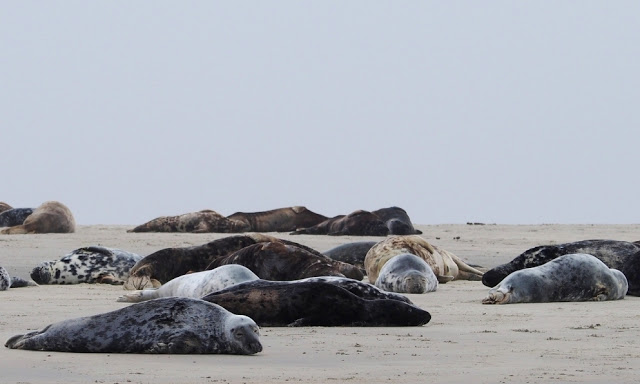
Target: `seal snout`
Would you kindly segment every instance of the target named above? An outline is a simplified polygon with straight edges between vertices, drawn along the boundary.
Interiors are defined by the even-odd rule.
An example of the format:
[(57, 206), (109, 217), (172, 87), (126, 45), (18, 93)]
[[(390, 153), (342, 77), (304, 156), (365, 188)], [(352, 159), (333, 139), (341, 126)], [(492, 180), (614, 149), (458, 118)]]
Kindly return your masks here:
[(413, 273), (405, 278), (405, 283), (406, 293), (413, 293), (417, 294), (421, 293), (425, 293), (427, 288), (427, 281), (426, 277), (418, 273)]

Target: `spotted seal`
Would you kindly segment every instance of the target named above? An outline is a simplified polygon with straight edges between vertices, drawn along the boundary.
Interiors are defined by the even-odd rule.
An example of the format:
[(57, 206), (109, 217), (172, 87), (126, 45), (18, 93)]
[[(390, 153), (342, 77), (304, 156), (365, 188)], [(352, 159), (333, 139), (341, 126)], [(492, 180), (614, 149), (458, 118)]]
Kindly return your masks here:
[(128, 277), (130, 269), (143, 257), (136, 254), (118, 249), (98, 246), (89, 246), (74, 250), (58, 260), (44, 262), (32, 269), (31, 277), (37, 284), (67, 284), (90, 283), (123, 284)]
[(327, 235), (338, 236), (342, 235), (361, 236), (387, 236), (389, 233), (389, 229), (383, 221), (379, 219), (376, 215), (368, 211), (358, 210), (346, 215), (340, 215), (326, 220), (314, 226), (300, 229), (290, 233), (292, 235), (308, 234), (311, 235)]
[(156, 218), (127, 231), (128, 233), (137, 232), (178, 232), (201, 233), (233, 233), (244, 232), (250, 230), (249, 226), (245, 223), (235, 220), (231, 220), (212, 210), (202, 210), (197, 212), (193, 212), (175, 216), (164, 216)]
[(360, 270), (353, 265), (333, 260), (317, 252), (311, 252), (298, 246), (285, 244), (281, 242), (264, 242), (245, 247), (229, 255), (217, 258), (206, 268), (211, 269), (228, 264), (238, 264), (243, 265), (251, 270), (262, 279), (271, 280), (294, 280), (317, 276), (337, 276), (353, 278), (360, 280), (364, 277)]
[(24, 287), (37, 286), (35, 282), (31, 281), (18, 277), (14, 276), (10, 276), (7, 270), (0, 265), (0, 291), (6, 290), (9, 288), (20, 288)]
[(33, 213), (34, 209), (32, 208), (11, 208), (0, 213), (0, 227), (10, 227), (20, 225), (24, 223), (25, 219)]
[(11, 285), (11, 278), (10, 276), (4, 267), (0, 266), (0, 291), (8, 290)]
[(159, 288), (141, 290), (121, 296), (116, 300), (119, 302), (140, 302), (162, 297), (183, 297), (200, 298), (211, 292), (218, 291), (228, 287), (242, 282), (256, 280), (260, 278), (246, 267), (234, 264), (226, 265), (207, 271), (197, 272), (176, 277), (164, 284)]
[(586, 254), (567, 254), (559, 257), (540, 266), (519, 270), (510, 274), (495, 287), (490, 290), (487, 297), (483, 299), (482, 304), (532, 303), (570, 301), (598, 301), (623, 299), (627, 292), (628, 286), (627, 280), (624, 274), (616, 269), (611, 269), (596, 257)]
[(387, 208), (382, 208), (371, 212), (379, 217), (386, 225), (389, 229), (389, 235), (401, 235), (422, 234), (422, 231), (415, 229), (406, 211), (399, 207), (394, 206)]
[(254, 354), (263, 350), (259, 338), (259, 328), (253, 320), (245, 316), (236, 315), (216, 305), (198, 299), (173, 297), (152, 300), (136, 304), (110, 312), (87, 317), (72, 319), (52, 324), (41, 330), (11, 337), (4, 345), (9, 348), (15, 349), (57, 351), (66, 352), (125, 353), (213, 354)]
[(640, 296), (640, 245), (632, 242), (612, 240), (597, 240), (585, 240), (554, 245), (544, 245), (531, 248), (519, 255), (509, 262), (498, 266), (486, 272), (483, 277), (482, 281), (485, 286), (492, 287), (496, 285), (511, 273), (523, 269), (542, 265), (560, 256), (575, 253), (585, 253), (596, 257), (609, 267), (620, 270), (627, 278), (629, 286), (628, 295)]
[(364, 263), (369, 281), (374, 282), (377, 280), (380, 270), (389, 259), (397, 255), (407, 253), (415, 255), (426, 261), (436, 276), (439, 283), (445, 283), (452, 280), (480, 280), (482, 276), (482, 272), (468, 265), (454, 254), (436, 246), (431, 244), (421, 237), (417, 235), (410, 235), (406, 236), (393, 236), (381, 241), (371, 248), (366, 255)]
[(367, 253), (378, 241), (359, 241), (357, 242), (352, 242), (340, 245), (322, 252), (326, 256), (334, 260), (335, 260), (351, 264), (357, 267), (365, 274), (366, 274), (364, 267), (364, 259)]
[(366, 300), (338, 286), (325, 282), (271, 282), (265, 285), (262, 280), (238, 284), (221, 291), (213, 292), (202, 299), (217, 304), (232, 312), (249, 316), (260, 326), (419, 326), (428, 323), (431, 317), (427, 311), (402, 301), (386, 299)]
[(266, 211), (253, 213), (237, 212), (226, 217), (229, 219), (239, 221), (245, 223), (249, 226), (249, 231), (258, 232), (287, 232), (294, 231), (299, 228), (304, 228), (313, 226), (323, 221), (329, 219), (325, 216), (315, 213), (303, 206), (293, 206)]
[(431, 292), (435, 291), (438, 286), (438, 280), (430, 266), (421, 258), (412, 254), (404, 253), (390, 258), (382, 267), (375, 282), (375, 286), (386, 291), (392, 292), (417, 294)]
[(71, 212), (68, 207), (61, 203), (56, 201), (46, 201), (35, 209), (32, 214), (27, 217), (22, 224), (14, 226), (8, 227), (0, 231), (1, 234), (31, 234), (54, 233), (71, 233), (75, 232), (75, 220)]

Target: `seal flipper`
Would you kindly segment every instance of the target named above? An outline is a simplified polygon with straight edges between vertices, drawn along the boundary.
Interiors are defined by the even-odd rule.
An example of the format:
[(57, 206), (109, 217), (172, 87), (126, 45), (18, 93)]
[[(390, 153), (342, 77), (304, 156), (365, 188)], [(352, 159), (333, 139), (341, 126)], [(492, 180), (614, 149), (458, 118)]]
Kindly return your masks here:
[(157, 288), (152, 288), (150, 289), (140, 290), (120, 296), (117, 300), (117, 302), (140, 302), (149, 300), (157, 298)]
[(19, 277), (11, 277), (11, 283), (10, 288), (17, 288), (33, 286), (38, 286), (38, 284), (32, 281), (26, 280)]

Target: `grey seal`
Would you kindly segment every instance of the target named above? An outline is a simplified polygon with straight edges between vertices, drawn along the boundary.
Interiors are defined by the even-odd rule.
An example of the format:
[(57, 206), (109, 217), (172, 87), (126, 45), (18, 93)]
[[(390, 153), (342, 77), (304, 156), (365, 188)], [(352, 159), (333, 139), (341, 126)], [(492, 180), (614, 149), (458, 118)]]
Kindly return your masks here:
[(67, 206), (57, 201), (47, 201), (39, 206), (26, 218), (22, 224), (14, 226), (8, 227), (0, 231), (1, 234), (30, 234), (53, 233), (74, 233), (76, 224), (75, 220), (71, 212)]
[(0, 227), (10, 227), (20, 225), (24, 223), (25, 219), (33, 213), (34, 209), (32, 208), (11, 208), (13, 209), (6, 210), (0, 213)]
[(175, 216), (164, 216), (156, 218), (127, 231), (128, 232), (179, 232), (202, 233), (231, 233), (244, 232), (250, 230), (249, 226), (245, 223), (238, 221), (229, 219), (212, 210), (202, 210), (197, 212), (193, 212)]
[(249, 213), (241, 212), (237, 212), (226, 217), (229, 219), (239, 221), (248, 224), (248, 231), (259, 232), (287, 232), (294, 231), (299, 228), (304, 228), (313, 226), (323, 221), (329, 219), (325, 216), (315, 213), (303, 206), (293, 206), (266, 211)]
[(386, 291), (392, 292), (417, 294), (431, 292), (435, 291), (438, 286), (438, 280), (430, 266), (421, 258), (412, 254), (407, 253), (394, 256), (385, 263), (379, 273), (378, 277), (375, 282), (375, 286)]
[(313, 235), (327, 235), (338, 236), (342, 235), (361, 236), (387, 236), (389, 233), (389, 229), (383, 221), (374, 214), (368, 211), (358, 210), (346, 215), (340, 215), (326, 220), (314, 226), (299, 229), (289, 234), (294, 235), (306, 234)]
[(378, 241), (360, 241), (356, 242), (352, 242), (340, 245), (322, 252), (326, 256), (332, 259), (351, 264), (357, 267), (365, 274), (366, 274), (364, 267), (364, 260), (367, 253)]
[(389, 229), (389, 235), (403, 235), (422, 234), (422, 231), (415, 229), (406, 211), (400, 207), (395, 206), (387, 208), (382, 208), (371, 212), (379, 217), (386, 225)]

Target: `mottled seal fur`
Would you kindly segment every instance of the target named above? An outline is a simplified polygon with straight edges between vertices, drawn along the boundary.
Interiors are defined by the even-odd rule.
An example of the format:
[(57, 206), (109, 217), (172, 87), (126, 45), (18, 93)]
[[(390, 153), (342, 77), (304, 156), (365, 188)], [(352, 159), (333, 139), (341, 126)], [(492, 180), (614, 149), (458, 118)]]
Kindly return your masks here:
[(401, 235), (422, 234), (422, 231), (415, 229), (406, 211), (399, 207), (393, 206), (395, 207), (383, 208), (371, 212), (379, 217), (386, 225), (389, 229), (389, 235)]
[(24, 223), (25, 219), (33, 213), (34, 209), (32, 208), (11, 208), (13, 209), (6, 210), (0, 213), (0, 227), (10, 227), (20, 225)]
[(208, 265), (216, 258), (230, 254), (245, 247), (261, 242), (282, 242), (286, 244), (292, 244), (309, 250), (311, 249), (302, 245), (262, 234), (247, 234), (230, 236), (197, 246), (177, 248), (166, 248), (153, 253), (143, 258), (131, 269), (129, 277), (124, 285), (124, 289), (142, 289), (154, 287), (156, 288), (176, 277), (189, 273), (202, 271), (206, 270)]
[(248, 224), (248, 231), (259, 232), (287, 232), (294, 231), (299, 228), (305, 228), (313, 226), (322, 222), (329, 218), (311, 211), (303, 206), (293, 206), (266, 211), (253, 213), (237, 212), (226, 217), (230, 219), (238, 221)]
[(585, 301), (598, 301), (623, 299), (627, 292), (628, 286), (627, 280), (623, 273), (615, 269), (611, 269), (594, 256), (586, 254), (567, 254), (540, 266), (519, 270), (512, 273), (489, 291), (488, 295), (482, 302), (486, 304), (529, 303), (552, 302)]
[(159, 288), (141, 290), (121, 296), (116, 300), (119, 302), (140, 302), (163, 297), (183, 297), (200, 298), (209, 293), (221, 290), (236, 284), (248, 281), (258, 280), (260, 278), (246, 267), (235, 264), (231, 264), (218, 267), (212, 270), (193, 273), (176, 277), (163, 285)]
[(263, 242), (246, 247), (229, 255), (217, 258), (206, 268), (211, 269), (228, 264), (240, 264), (250, 269), (262, 279), (271, 280), (294, 280), (317, 276), (337, 276), (353, 278), (360, 280), (364, 277), (358, 268), (352, 265), (333, 260), (317, 252), (312, 252), (294, 245), (290, 245), (279, 242)]
[(6, 228), (0, 231), (3, 234), (30, 234), (53, 233), (71, 233), (75, 232), (75, 220), (71, 212), (68, 207), (61, 203), (56, 201), (47, 201), (35, 209), (32, 214), (27, 217), (22, 224)]
[(164, 216), (156, 218), (127, 231), (128, 232), (179, 232), (202, 233), (235, 233), (248, 231), (250, 229), (247, 224), (236, 220), (231, 220), (212, 210), (202, 210), (197, 212), (193, 212), (175, 216)]
[(130, 269), (143, 257), (136, 254), (118, 249), (98, 246), (89, 246), (77, 249), (57, 260), (41, 263), (32, 270), (31, 277), (37, 284), (68, 284), (91, 283), (123, 284), (128, 277)]
[(597, 257), (609, 267), (620, 270), (627, 278), (629, 286), (628, 295), (640, 296), (640, 245), (631, 242), (612, 240), (584, 240), (575, 242), (553, 245), (538, 246), (527, 250), (509, 262), (498, 266), (486, 272), (483, 277), (482, 281), (485, 286), (492, 287), (496, 285), (508, 275), (518, 270), (539, 266), (544, 264), (560, 256), (575, 253), (584, 253)]
[(322, 252), (326, 256), (334, 260), (335, 260), (351, 264), (359, 268), (362, 272), (366, 274), (364, 267), (364, 260), (367, 253), (378, 241), (360, 241), (358, 242), (354, 242), (343, 244)]
[(392, 257), (383, 265), (375, 282), (375, 286), (388, 292), (409, 293), (418, 294), (435, 291), (438, 286), (438, 280), (430, 266), (421, 258), (412, 254), (405, 253)]
[(482, 272), (468, 265), (454, 254), (429, 243), (424, 239), (417, 235), (410, 235), (406, 236), (392, 236), (379, 242), (368, 251), (364, 261), (365, 267), (369, 281), (376, 282), (380, 271), (386, 262), (391, 258), (397, 255), (407, 253), (415, 255), (426, 261), (436, 276), (439, 283), (445, 283), (452, 280), (480, 280), (482, 276)]
[(236, 315), (216, 305), (198, 299), (173, 297), (157, 299), (133, 305), (110, 312), (88, 317), (72, 319), (52, 324), (41, 330), (11, 337), (4, 346), (13, 349), (39, 350), (69, 352), (128, 353), (213, 354), (254, 354), (263, 350), (259, 338), (259, 329), (253, 320), (245, 316)]
[(265, 285), (259, 280), (233, 286), (224, 290), (207, 295), (202, 299), (218, 304), (234, 313), (247, 315), (253, 319), (261, 326), (418, 326), (428, 323), (431, 317), (429, 313), (413, 305), (398, 300), (380, 299), (370, 300), (364, 299), (338, 286), (324, 282), (275, 282)]
[(11, 285), (11, 278), (5, 268), (0, 266), (0, 291), (8, 290)]
[(16, 276), (11, 277), (6, 269), (0, 266), (0, 291), (8, 290), (6, 289), (11, 288), (17, 288), (33, 286), (37, 286), (36, 282), (26, 280), (19, 277), (14, 277)]
[(362, 210), (358, 210), (346, 215), (340, 215), (326, 220), (314, 226), (297, 230), (289, 234), (294, 235), (304, 234), (315, 235), (332, 235), (336, 236), (340, 235), (363, 236), (387, 236), (389, 233), (389, 229), (383, 221), (379, 219), (376, 215), (370, 212)]

